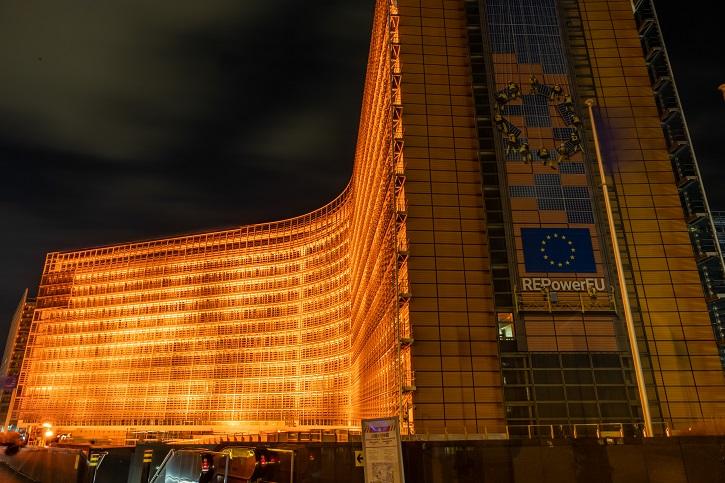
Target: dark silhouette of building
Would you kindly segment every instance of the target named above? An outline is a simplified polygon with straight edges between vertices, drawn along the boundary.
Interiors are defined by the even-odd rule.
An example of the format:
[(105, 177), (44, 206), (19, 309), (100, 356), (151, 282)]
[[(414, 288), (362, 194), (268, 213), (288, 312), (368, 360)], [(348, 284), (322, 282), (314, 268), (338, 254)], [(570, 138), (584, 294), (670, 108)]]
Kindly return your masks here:
[(3, 382), (0, 394), (0, 420), (4, 430), (8, 430), (8, 425), (17, 421), (8, 416), (8, 411), (16, 395), (17, 382), (20, 374), (35, 307), (35, 299), (29, 298), (27, 288), (23, 294), (11, 322), (5, 348), (0, 366), (0, 378)]

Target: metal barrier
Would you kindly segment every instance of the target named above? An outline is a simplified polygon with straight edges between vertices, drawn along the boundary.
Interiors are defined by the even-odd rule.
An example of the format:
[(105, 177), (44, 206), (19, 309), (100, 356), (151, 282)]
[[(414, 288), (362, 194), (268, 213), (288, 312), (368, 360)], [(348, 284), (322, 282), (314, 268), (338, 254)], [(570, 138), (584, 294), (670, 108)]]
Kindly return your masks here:
[(557, 292), (551, 291), (531, 292), (515, 291), (514, 296), (516, 306), (520, 312), (542, 312), (553, 313), (557, 312), (604, 313), (617, 313), (616, 299), (613, 291), (590, 294), (583, 292)]

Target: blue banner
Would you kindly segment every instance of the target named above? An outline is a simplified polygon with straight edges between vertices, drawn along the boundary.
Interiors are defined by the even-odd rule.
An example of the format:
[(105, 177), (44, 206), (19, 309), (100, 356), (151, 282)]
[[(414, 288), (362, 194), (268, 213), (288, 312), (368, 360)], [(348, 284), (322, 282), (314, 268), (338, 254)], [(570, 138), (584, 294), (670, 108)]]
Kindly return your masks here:
[(596, 268), (590, 232), (587, 228), (522, 228), (521, 233), (523, 244), (525, 267), (527, 272), (567, 272), (590, 273), (596, 272)]

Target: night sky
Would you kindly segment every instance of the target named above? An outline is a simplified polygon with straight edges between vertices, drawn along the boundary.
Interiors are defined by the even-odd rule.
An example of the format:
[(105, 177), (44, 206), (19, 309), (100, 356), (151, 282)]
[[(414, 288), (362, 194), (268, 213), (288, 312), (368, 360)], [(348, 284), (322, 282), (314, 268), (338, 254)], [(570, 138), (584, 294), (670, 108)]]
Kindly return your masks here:
[[(293, 216), (321, 206), (342, 191), (351, 172), (365, 70), (373, 1), (351, 0), (304, 2), (293, 0), (56, 1), (0, 0), (0, 229), (0, 348), (17, 301), (26, 286), (35, 293), (46, 252), (224, 228)], [(719, 48), (719, 15), (659, 0), (656, 4), (713, 209), (725, 209), (725, 190), (719, 187), (725, 173), (717, 143), (725, 125), (725, 104), (716, 88), (725, 81), (725, 56)]]

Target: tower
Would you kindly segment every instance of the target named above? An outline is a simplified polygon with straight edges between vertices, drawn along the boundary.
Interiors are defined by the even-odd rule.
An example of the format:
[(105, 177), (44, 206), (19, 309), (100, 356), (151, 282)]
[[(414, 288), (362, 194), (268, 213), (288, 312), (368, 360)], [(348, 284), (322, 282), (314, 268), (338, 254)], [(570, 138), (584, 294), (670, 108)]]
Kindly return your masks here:
[(9, 425), (17, 422), (17, 418), (13, 418), (10, 410), (17, 395), (17, 383), (23, 361), (35, 305), (35, 299), (29, 298), (27, 288), (23, 294), (11, 322), (0, 368), (0, 377), (3, 381), (3, 386), (0, 393), (0, 419), (3, 425), (3, 429), (7, 430)]

